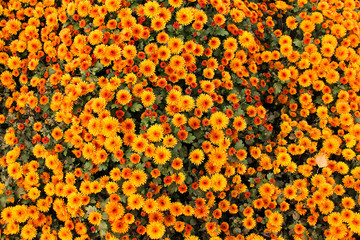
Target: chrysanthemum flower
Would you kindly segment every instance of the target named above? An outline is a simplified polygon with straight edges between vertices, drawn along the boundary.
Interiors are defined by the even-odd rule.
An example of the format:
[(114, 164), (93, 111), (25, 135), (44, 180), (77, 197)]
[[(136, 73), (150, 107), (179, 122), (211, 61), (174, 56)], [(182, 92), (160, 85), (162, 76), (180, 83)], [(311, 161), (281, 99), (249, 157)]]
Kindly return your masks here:
[(219, 111), (211, 115), (210, 119), (210, 123), (213, 129), (223, 129), (227, 127), (229, 122), (229, 118), (222, 112)]
[(172, 121), (173, 125), (177, 127), (181, 127), (179, 126), (186, 124), (187, 120), (187, 119), (184, 114), (177, 113), (173, 116)]
[(340, 146), (340, 141), (339, 143), (338, 139), (334, 138), (329, 138), (325, 139), (325, 140), (323, 144), (323, 148), (325, 152), (330, 153), (336, 153), (338, 150)]
[(206, 176), (202, 176), (199, 180), (199, 188), (203, 191), (205, 192), (211, 188), (211, 180), (210, 178)]
[(131, 175), (130, 180), (135, 187), (139, 187), (145, 184), (147, 179), (147, 174), (141, 170), (134, 170)]
[(251, 229), (255, 228), (256, 224), (255, 218), (254, 220), (252, 217), (248, 217), (244, 219), (243, 218), (242, 224), (243, 222), (243, 226), (247, 229), (251, 230)]
[(200, 94), (197, 99), (196, 102), (196, 106), (203, 112), (205, 112), (213, 106), (213, 101), (211, 97), (207, 94)]
[(15, 179), (19, 179), (22, 175), (23, 169), (22, 171), (22, 167), (19, 162), (15, 162), (13, 163), (12, 163), (8, 166), (7, 171), (9, 175), (9, 176)]
[(324, 43), (326, 44), (323, 44), (321, 48), (321, 52), (324, 57), (330, 57), (334, 54), (335, 50), (334, 46), (329, 43)]
[(100, 43), (101, 43), (101, 42), (103, 38), (103, 32), (100, 30), (97, 29), (93, 31), (89, 34), (88, 39), (89, 43), (95, 46), (96, 45)]
[(215, 144), (220, 146), (224, 141), (225, 137), (224, 131), (219, 129), (212, 129), (210, 132), (209, 136), (211, 143)]
[(167, 47), (170, 49), (171, 53), (175, 54), (179, 54), (183, 47), (184, 43), (182, 39), (174, 37), (173, 37), (169, 39), (167, 43)]
[(106, 0), (105, 2), (105, 6), (107, 10), (107, 11), (112, 12), (114, 12), (120, 8), (121, 4), (121, 2), (114, 0)]
[(169, 22), (172, 16), (172, 12), (168, 9), (170, 8), (163, 7), (159, 9), (157, 17), (159, 17), (159, 18), (164, 20), (166, 24), (168, 22)]
[(143, 107), (148, 107), (152, 105), (153, 105), (156, 99), (156, 97), (154, 93), (149, 91), (145, 91), (141, 94), (141, 98), (142, 104), (145, 106)]
[(136, 193), (137, 190), (135, 186), (129, 181), (125, 181), (122, 186), (122, 190), (125, 195), (128, 196), (132, 195), (132, 194)]
[[(21, 235), (24, 239), (28, 240), (33, 239), (37, 236), (37, 231), (35, 227), (31, 224), (27, 224), (23, 226), (21, 231)], [(60, 239), (62, 239), (60, 233), (61, 229), (60, 228), (59, 235)]]
[(343, 61), (347, 59), (349, 55), (349, 53), (348, 48), (347, 48), (344, 46), (340, 46), (336, 48), (335, 55), (338, 59), (339, 61)]
[[(290, 45), (281, 45), (280, 47), (280, 51), (283, 56), (290, 57), (293, 52), (293, 47)], [(292, 61), (294, 61), (293, 59)]]
[(291, 156), (287, 153), (283, 152), (284, 153), (280, 153), (277, 157), (277, 161), (280, 165), (281, 166), (288, 166), (290, 164), (291, 160)]
[(116, 99), (121, 105), (125, 105), (129, 103), (131, 100), (131, 94), (128, 90), (122, 89), (118, 91), (116, 95)]
[(182, 203), (180, 202), (174, 202), (173, 204), (172, 202), (169, 208), (171, 215), (175, 216), (176, 217), (181, 215), (183, 210), (183, 206), (184, 207)]
[(192, 163), (196, 165), (200, 165), (203, 161), (205, 157), (203, 151), (200, 149), (196, 149), (194, 150), (189, 154), (189, 158)]
[(108, 58), (110, 60), (118, 60), (120, 58), (121, 54), (121, 48), (118, 46), (113, 44), (109, 46), (106, 49), (106, 58)]
[(165, 233), (165, 227), (162, 223), (158, 222), (150, 222), (146, 227), (146, 231), (150, 239), (160, 239)]
[(179, 109), (180, 107), (181, 111), (185, 111), (188, 112), (194, 109), (195, 105), (195, 101), (194, 100), (191, 96), (187, 95), (183, 96), (182, 95), (180, 101), (179, 105)]
[(20, 58), (16, 56), (13, 56), (9, 58), (7, 64), (8, 67), (13, 70), (13, 69), (17, 69), (19, 68), (21, 64), (21, 60)]
[(187, 8), (182, 8), (176, 12), (176, 21), (181, 24), (183, 25), (187, 25), (191, 23), (194, 19), (194, 17), (193, 12), (191, 8), (185, 7)]
[(143, 206), (144, 202), (144, 199), (142, 195), (138, 194), (133, 194), (129, 196), (127, 200), (128, 206), (132, 209), (139, 209)]
[(100, 213), (95, 211), (94, 211), (90, 213), (88, 217), (88, 221), (93, 225), (99, 225), (102, 219), (102, 217)]
[(152, 75), (153, 73), (154, 75), (155, 69), (155, 65), (152, 61), (147, 59), (148, 60), (145, 60), (140, 63), (139, 70), (145, 77), (148, 77)]
[(303, 20), (300, 24), (300, 26), (299, 26), (302, 31), (305, 32), (311, 32), (315, 30), (315, 24), (309, 20)]
[(275, 226), (281, 226), (283, 223), (283, 215), (282, 217), (281, 213), (277, 212), (273, 212), (268, 218), (269, 219), (268, 222)]
[(214, 22), (219, 26), (223, 25), (226, 21), (226, 19), (223, 14), (215, 14), (213, 18)]
[(270, 197), (275, 193), (275, 189), (273, 185), (269, 183), (264, 183), (266, 184), (261, 185), (259, 189), (259, 192), (262, 197)]
[(203, 76), (208, 79), (213, 79), (213, 78), (215, 74), (214, 70), (209, 68), (205, 68), (203, 71)]
[(318, 205), (319, 209), (322, 214), (328, 214), (332, 212), (333, 212), (334, 208), (335, 207), (334, 202), (329, 199), (326, 199)]
[(105, 150), (101, 149), (102, 150), (97, 151), (95, 155), (96, 156), (93, 156), (92, 160), (94, 164), (99, 165), (105, 162), (107, 159), (108, 154), (107, 154)]
[(123, 234), (127, 233), (129, 228), (129, 224), (122, 219), (119, 219), (115, 221), (111, 224), (111, 230), (115, 233)]
[(341, 38), (345, 36), (347, 31), (346, 29), (343, 25), (339, 24), (335, 24), (333, 25), (332, 25), (330, 29), (331, 29), (331, 34), (338, 37), (339, 38)]
[(159, 17), (156, 17), (152, 19), (151, 22), (151, 27), (156, 31), (160, 31), (164, 29), (166, 25), (166, 22), (164, 21), (165, 20)]
[(149, 140), (153, 142), (158, 142), (162, 140), (164, 131), (162, 125), (158, 124), (154, 124), (156, 125), (152, 125), (147, 131), (147, 135)]
[(4, 29), (5, 29), (11, 34), (16, 34), (21, 28), (21, 22), (17, 19), (11, 19), (7, 21)]
[(160, 46), (158, 50), (158, 55), (159, 59), (165, 61), (169, 59), (171, 55), (171, 52), (169, 48), (165, 46)]
[(246, 121), (243, 116), (238, 116), (234, 118), (233, 123), (233, 127), (238, 131), (242, 131), (246, 129), (247, 125)]
[(240, 43), (242, 47), (246, 48), (250, 48), (248, 47), (255, 41), (253, 36), (250, 32), (246, 31), (244, 31), (239, 37), (239, 43)]
[(178, 8), (182, 5), (183, 1), (184, 0), (170, 0), (168, 1), (171, 7), (172, 6), (174, 8)]
[(116, 118), (112, 117), (106, 117), (101, 121), (102, 129), (102, 134), (107, 137), (110, 137), (116, 135), (116, 134), (120, 129), (119, 122)]
[(158, 205), (156, 201), (153, 199), (152, 198), (145, 200), (142, 210), (143, 209), (147, 214), (154, 213), (157, 211)]
[(170, 160), (171, 156), (171, 151), (168, 149), (162, 146), (160, 146), (156, 148), (154, 156), (153, 156), (155, 164), (162, 165), (166, 163), (166, 162)]
[(144, 12), (146, 16), (152, 18), (156, 16), (160, 8), (160, 4), (158, 2), (154, 1), (147, 1), (149, 2), (145, 3), (144, 8)]
[(170, 58), (170, 60), (169, 65), (175, 70), (179, 70), (184, 68), (185, 66), (185, 61), (183, 57), (178, 55), (175, 55)]
[(121, 24), (123, 27), (124, 28), (129, 29), (133, 27), (137, 22), (135, 17), (131, 16), (128, 16), (121, 19)]
[(158, 208), (160, 211), (164, 211), (168, 210), (171, 205), (171, 199), (167, 196), (159, 196), (161, 197), (157, 198), (156, 203), (157, 201)]
[(215, 174), (211, 176), (211, 186), (214, 191), (223, 191), (225, 188), (227, 184), (227, 180), (226, 179), (223, 175), (219, 173), (215, 173)]
[(160, 43), (164, 44), (168, 42), (169, 38), (169, 35), (164, 31), (163, 31), (159, 33), (158, 34), (156, 38), (156, 40), (159, 44)]
[(137, 51), (136, 47), (133, 45), (127, 45), (123, 48), (122, 53), (123, 57), (125, 57), (127, 59), (134, 59), (136, 57)]

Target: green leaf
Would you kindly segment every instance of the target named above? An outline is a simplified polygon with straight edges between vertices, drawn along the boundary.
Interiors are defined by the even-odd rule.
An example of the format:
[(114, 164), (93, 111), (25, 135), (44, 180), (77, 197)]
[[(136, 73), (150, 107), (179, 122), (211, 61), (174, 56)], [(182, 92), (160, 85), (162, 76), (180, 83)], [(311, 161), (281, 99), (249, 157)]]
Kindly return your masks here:
[(237, 108), (239, 109), (236, 109), (234, 113), (236, 113), (233, 115), (238, 116), (245, 115), (245, 113), (243, 109), (241, 108)]
[(52, 68), (50, 67), (48, 68), (49, 76), (50, 76), (55, 73), (57, 72)]
[(136, 112), (143, 108), (143, 106), (142, 105), (138, 103), (134, 103), (130, 108), (130, 111), (135, 112)]
[(4, 209), (6, 207), (7, 197), (8, 196), (3, 195), (5, 196), (1, 196), (0, 199), (0, 205), (1, 209)]
[(229, 32), (224, 28), (220, 28), (216, 30), (215, 33), (217, 35), (224, 36), (228, 36), (229, 34)]
[(182, 142), (189, 143), (187, 144), (193, 143), (193, 142), (196, 138), (196, 137), (192, 135), (188, 135), (187, 139), (186, 139)]
[(100, 235), (101, 237), (105, 237), (105, 236), (108, 231), (108, 227), (105, 221), (101, 221), (99, 225)]
[(242, 140), (239, 140), (235, 145), (235, 149), (243, 149), (244, 148), (244, 144)]
[(145, 170), (145, 163), (140, 163), (136, 164), (136, 169), (141, 170)]
[(80, 29), (79, 24), (80, 23), (76, 22), (73, 27), (74, 30), (79, 30)]
[(88, 170), (92, 169), (92, 163), (89, 161), (84, 164), (84, 170), (86, 171), (90, 171)]
[(103, 212), (102, 215), (102, 219), (104, 220), (108, 220), (109, 217), (107, 213), (105, 212)]
[(99, 170), (102, 171), (107, 169), (107, 165), (106, 164), (102, 164), (99, 166)]
[(282, 91), (282, 87), (280, 83), (275, 83), (274, 85), (274, 89), (275, 95), (277, 95), (281, 93)]
[(93, 68), (93, 73), (95, 73), (102, 70), (103, 69), (103, 65), (99, 62), (101, 61), (97, 61), (94, 67)]
[(303, 46), (304, 43), (302, 41), (298, 40), (294, 40), (294, 42), (293, 42), (295, 46), (299, 47), (299, 48)]

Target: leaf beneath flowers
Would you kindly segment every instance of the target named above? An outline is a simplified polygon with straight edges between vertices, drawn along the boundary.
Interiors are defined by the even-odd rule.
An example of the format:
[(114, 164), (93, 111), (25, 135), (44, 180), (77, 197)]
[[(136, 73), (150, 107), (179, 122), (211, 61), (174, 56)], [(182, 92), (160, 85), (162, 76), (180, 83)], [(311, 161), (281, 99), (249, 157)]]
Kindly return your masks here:
[(315, 159), (318, 166), (318, 167), (323, 168), (328, 166), (328, 162), (326, 158), (325, 154), (323, 154), (316, 156), (316, 158)]

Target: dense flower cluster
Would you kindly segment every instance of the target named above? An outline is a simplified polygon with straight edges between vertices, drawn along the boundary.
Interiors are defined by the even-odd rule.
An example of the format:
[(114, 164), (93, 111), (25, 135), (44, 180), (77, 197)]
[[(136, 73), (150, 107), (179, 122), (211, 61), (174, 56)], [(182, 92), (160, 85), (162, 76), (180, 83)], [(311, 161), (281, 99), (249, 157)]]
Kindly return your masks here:
[(78, 240), (87, 239), (184, 239), (188, 240), (319, 239), (354, 239), (360, 236), (360, 154), (360, 47), (360, 2), (356, 0), (292, 0), (288, 1), (196, 0), (12, 0), (0, 2), (0, 239)]

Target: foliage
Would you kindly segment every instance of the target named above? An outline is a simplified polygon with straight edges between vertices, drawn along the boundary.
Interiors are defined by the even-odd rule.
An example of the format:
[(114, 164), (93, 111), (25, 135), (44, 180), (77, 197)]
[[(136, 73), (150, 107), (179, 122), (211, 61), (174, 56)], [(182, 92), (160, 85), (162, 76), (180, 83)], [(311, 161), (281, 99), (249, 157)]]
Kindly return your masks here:
[(0, 166), (0, 234), (1, 239), (133, 239), (292, 239), (351, 239), (360, 234), (359, 196), (360, 190), (360, 162), (359, 61), (359, 1), (349, 0), (248, 1), (236, 0), (159, 0), (155, 1), (119, 0), (11, 0), (0, 4)]

